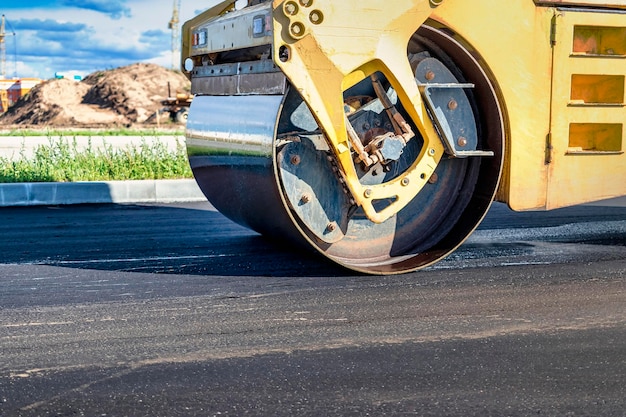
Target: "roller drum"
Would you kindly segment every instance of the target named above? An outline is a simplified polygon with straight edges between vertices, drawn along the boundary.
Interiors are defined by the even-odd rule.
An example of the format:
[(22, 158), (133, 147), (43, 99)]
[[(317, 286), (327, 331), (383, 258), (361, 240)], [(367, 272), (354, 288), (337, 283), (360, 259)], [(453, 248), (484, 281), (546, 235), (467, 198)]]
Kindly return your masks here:
[[(430, 265), (449, 254), (467, 238), (485, 215), (496, 191), (502, 166), (503, 144), (502, 114), (492, 84), (470, 52), (442, 31), (423, 26), (409, 43), (409, 61), (420, 72), (420, 62), (443, 66), (452, 83), (471, 83), (475, 88), (459, 101), (457, 88), (455, 103), (465, 107), (465, 116), (458, 121), (446, 120), (446, 128), (468, 132), (472, 149), (489, 150), (468, 158), (443, 157), (426, 185), (404, 208), (382, 223), (372, 222), (351, 196), (342, 179), (341, 170), (311, 112), (295, 89), (288, 89), (286, 95), (195, 96), (189, 112), (186, 137), (190, 164), (200, 187), (214, 207), (233, 221), (266, 235), (307, 245), (338, 264), (357, 271), (373, 274), (391, 274), (408, 272)], [(386, 183), (401, 175), (424, 153), (423, 140), (417, 135), (385, 166), (364, 167), (355, 159), (360, 182), (365, 185)], [(384, 109), (371, 103), (349, 116), (351, 124), (368, 127), (377, 135), (386, 124)], [(376, 95), (358, 85), (344, 93), (344, 99), (349, 96)], [(416, 73), (416, 83), (421, 84), (420, 75)], [(358, 132), (363, 138), (372, 132)]]

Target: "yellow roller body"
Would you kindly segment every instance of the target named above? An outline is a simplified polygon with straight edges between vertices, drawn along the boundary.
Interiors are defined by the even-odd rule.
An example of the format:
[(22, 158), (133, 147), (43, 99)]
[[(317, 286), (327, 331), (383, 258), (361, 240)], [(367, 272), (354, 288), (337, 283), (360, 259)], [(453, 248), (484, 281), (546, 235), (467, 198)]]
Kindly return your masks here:
[(626, 159), (624, 145), (626, 134), (626, 111), (624, 94), (624, 76), (626, 72), (626, 4), (622, 1), (536, 1), (546, 7), (539, 7), (532, 1), (467, 1), (445, 1), (432, 15), (440, 25), (453, 28), (482, 58), (496, 81), (507, 116), (508, 132), (504, 174), (498, 197), (516, 210), (535, 209), (550, 209), (608, 198), (626, 195)]
[(224, 1), (183, 26), (183, 65), (191, 79), (195, 98), (188, 118), (187, 137), (190, 160), (200, 186), (211, 201), (227, 216), (260, 232), (305, 243), (343, 266), (371, 273), (399, 273), (427, 266), (454, 250), (477, 226), (495, 197), (517, 210), (554, 208), (626, 194), (625, 120), (626, 6), (620, 1), (598, 3), (594, 1), (400, 0), (388, 4), (375, 0), (277, 0), (249, 2), (251, 6), (235, 12), (235, 1)]

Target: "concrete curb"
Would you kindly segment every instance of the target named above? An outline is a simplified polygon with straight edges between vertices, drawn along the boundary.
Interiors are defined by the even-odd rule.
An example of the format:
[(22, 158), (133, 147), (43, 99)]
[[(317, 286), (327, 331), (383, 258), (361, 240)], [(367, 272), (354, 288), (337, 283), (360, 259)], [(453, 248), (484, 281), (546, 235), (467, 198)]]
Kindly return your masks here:
[(161, 203), (184, 202), (207, 201), (194, 179), (185, 180), (146, 180), (90, 182), (56, 183), (22, 183), (0, 184), (0, 207), (51, 205), (57, 205), (123, 203)]
[[(199, 188), (195, 180), (191, 179), (183, 179), (181, 180), (140, 180), (118, 181), (57, 183), (16, 183), (0, 184), (0, 207), (38, 206), (45, 205), (105, 204), (160, 203), (193, 202), (206, 202), (206, 198)], [(626, 207), (626, 196), (597, 202), (585, 203), (589, 206), (605, 206)]]

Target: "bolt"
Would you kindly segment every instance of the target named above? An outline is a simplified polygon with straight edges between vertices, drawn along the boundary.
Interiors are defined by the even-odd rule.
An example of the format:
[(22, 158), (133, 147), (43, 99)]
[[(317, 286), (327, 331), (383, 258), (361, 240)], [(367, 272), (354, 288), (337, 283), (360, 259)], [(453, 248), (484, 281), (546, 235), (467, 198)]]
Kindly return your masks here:
[(291, 32), (292, 35), (296, 36), (296, 37), (301, 35), (304, 31), (304, 29), (301, 24), (296, 22), (297, 23), (292, 24), (290, 28)]
[(286, 14), (290, 15), (294, 15), (297, 13), (298, 9), (297, 5), (296, 4), (292, 2), (289, 2), (285, 4), (284, 10)]
[(458, 138), (457, 142), (460, 147), (464, 147), (467, 146), (468, 142), (466, 138), (462, 136)]
[(301, 159), (299, 155), (292, 155), (290, 159), (291, 164), (294, 165), (299, 165), (301, 161)]
[(311, 200), (311, 198), (309, 194), (303, 194), (301, 197), (300, 201), (304, 204), (306, 204), (310, 202)]
[(428, 152), (430, 156), (434, 156), (436, 153), (435, 149), (431, 148), (428, 151)]
[(432, 7), (437, 7), (443, 3), (443, 0), (430, 0), (430, 3)]
[(458, 104), (456, 100), (453, 99), (452, 98), (448, 104), (448, 108), (451, 110), (456, 110), (458, 106)]
[(337, 226), (337, 224), (336, 222), (332, 222), (328, 224), (326, 229), (328, 232), (332, 232), (336, 230)]
[(366, 198), (370, 198), (372, 195), (372, 190), (370, 189), (366, 189), (364, 192), (364, 197)]
[(434, 172), (433, 173), (429, 179), (428, 181), (430, 184), (434, 184), (438, 182), (438, 174)]
[(309, 18), (312, 23), (318, 25), (316, 24), (321, 24), (323, 20), (323, 16), (322, 12), (318, 10), (315, 10), (310, 13)]
[(435, 73), (432, 71), (428, 71), (425, 75), (426, 80), (428, 81), (432, 81), (435, 77)]
[(370, 125), (368, 122), (364, 122), (366, 123), (363, 123), (362, 128), (364, 130), (369, 130), (371, 126)]
[(408, 186), (410, 182), (409, 178), (404, 177), (401, 181), (402, 186)]

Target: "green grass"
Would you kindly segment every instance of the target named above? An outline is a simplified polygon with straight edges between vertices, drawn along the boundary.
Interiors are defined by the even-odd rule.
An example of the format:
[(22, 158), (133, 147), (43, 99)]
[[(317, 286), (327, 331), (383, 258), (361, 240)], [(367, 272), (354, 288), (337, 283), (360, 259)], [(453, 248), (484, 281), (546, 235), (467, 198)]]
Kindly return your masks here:
[(46, 129), (39, 130), (35, 129), (13, 129), (5, 131), (0, 131), (0, 136), (17, 137), (43, 136), (66, 137), (87, 136), (85, 137), (102, 136), (108, 137), (119, 136), (180, 136), (184, 135), (184, 131), (179, 129), (140, 129), (142, 130), (132, 129), (120, 128), (118, 129), (92, 129), (88, 130), (54, 129), (50, 130)]
[(191, 178), (192, 174), (188, 162), (184, 145), (179, 144), (175, 152), (170, 150), (160, 141), (143, 142), (137, 147), (116, 148), (106, 143), (103, 149), (95, 149), (89, 144), (86, 150), (78, 149), (76, 141), (62, 140), (37, 147), (33, 157), (14, 160), (0, 157), (0, 183), (39, 182), (109, 181), (121, 180), (166, 179)]

